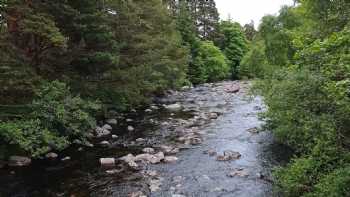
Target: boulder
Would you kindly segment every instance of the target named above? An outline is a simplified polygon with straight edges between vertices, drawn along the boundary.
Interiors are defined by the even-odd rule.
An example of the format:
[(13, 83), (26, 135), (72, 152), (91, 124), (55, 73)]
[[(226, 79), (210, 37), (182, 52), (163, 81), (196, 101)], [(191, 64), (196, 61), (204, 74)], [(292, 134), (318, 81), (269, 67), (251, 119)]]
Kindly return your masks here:
[(114, 167), (116, 163), (114, 158), (100, 158), (100, 163), (102, 167)]
[(237, 169), (233, 171), (228, 174), (229, 177), (237, 177), (235, 176), (242, 177), (248, 177), (249, 175), (247, 172), (242, 169)]
[(98, 144), (104, 147), (109, 147), (111, 144), (107, 141), (103, 141)]
[(160, 161), (164, 159), (164, 154), (160, 154), (158, 153), (154, 155), (146, 153), (145, 154), (141, 154), (136, 156), (134, 161), (139, 161), (147, 163), (156, 164), (162, 162)]
[(217, 113), (213, 112), (209, 114), (209, 118), (212, 119), (217, 119), (219, 116)]
[(178, 148), (174, 148), (176, 147), (163, 145), (161, 146), (160, 147), (160, 148), (166, 155), (170, 155), (179, 153), (180, 151), (180, 149)]
[(224, 155), (218, 155), (217, 158), (218, 161), (225, 161), (236, 160), (240, 158), (241, 156), (242, 155), (238, 152), (227, 150), (225, 152), (224, 150)]
[(135, 120), (131, 119), (126, 119), (126, 122), (133, 122)]
[(95, 130), (96, 134), (96, 138), (97, 136), (98, 138), (110, 135), (112, 133), (108, 130), (100, 127), (97, 127)]
[(146, 140), (142, 138), (138, 138), (134, 141), (138, 142), (142, 142), (146, 141)]
[(225, 88), (225, 92), (228, 93), (238, 93), (240, 90), (240, 86), (238, 85), (232, 85), (232, 86)]
[(108, 124), (105, 124), (102, 128), (102, 129), (110, 131), (113, 130), (112, 126)]
[(132, 168), (137, 169), (138, 167), (137, 163), (135, 162), (136, 158), (134, 155), (130, 154), (129, 154), (125, 156), (118, 159), (126, 163), (127, 165), (128, 163), (128, 166)]
[(173, 104), (165, 106), (165, 108), (171, 111), (179, 111), (183, 108), (182, 107), (180, 104), (176, 103), (177, 104)]
[(255, 127), (253, 128), (251, 128), (247, 130), (248, 132), (254, 134), (258, 134), (259, 133), (259, 129)]
[(131, 132), (135, 130), (133, 126), (128, 126), (127, 129), (130, 133)]
[(145, 148), (142, 150), (144, 153), (148, 153), (151, 154), (155, 153), (155, 150), (152, 148)]
[(110, 125), (117, 125), (118, 121), (115, 119), (109, 119), (105, 121), (107, 122), (106, 123)]
[(119, 137), (116, 135), (112, 135), (112, 139), (117, 139)]
[(150, 109), (146, 109), (145, 112), (147, 113), (151, 113), (153, 111)]
[(164, 158), (164, 162), (169, 163), (173, 163), (177, 161), (179, 159), (177, 157), (173, 156), (167, 156)]
[(66, 161), (71, 160), (71, 157), (68, 156), (63, 158), (62, 157), (61, 161)]
[(31, 163), (31, 159), (29, 157), (19, 156), (12, 156), (9, 158), (8, 165), (12, 167), (16, 167), (29, 166)]
[(51, 153), (48, 153), (44, 156), (48, 159), (52, 159), (52, 160), (57, 158), (58, 156), (59, 155), (53, 152), (49, 152)]

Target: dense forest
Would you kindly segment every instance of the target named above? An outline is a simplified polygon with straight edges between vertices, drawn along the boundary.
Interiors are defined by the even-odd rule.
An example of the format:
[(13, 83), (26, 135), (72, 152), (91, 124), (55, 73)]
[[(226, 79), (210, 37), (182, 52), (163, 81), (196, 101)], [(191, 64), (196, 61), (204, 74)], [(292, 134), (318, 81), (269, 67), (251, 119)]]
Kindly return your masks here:
[(72, 0), (0, 0), (0, 162), (15, 153), (35, 158), (41, 158), (51, 150), (60, 151), (75, 143), (87, 145), (99, 117), (109, 119), (107, 111), (112, 109), (118, 113), (148, 106), (154, 96), (163, 95), (167, 90), (229, 79), (255, 79), (254, 92), (263, 96), (268, 109), (261, 117), (267, 122), (266, 129), (271, 130), (278, 141), (290, 147), (295, 155), (288, 164), (273, 171), (276, 195), (294, 197), (349, 196), (350, 188), (350, 2), (346, 0), (296, 0), (295, 5), (282, 7), (278, 15), (265, 15), (256, 31), (253, 22), (244, 26), (230, 20), (220, 20), (214, 0)]
[(203, 83), (238, 77), (238, 65), (246, 49), (247, 42), (241, 26), (231, 21), (219, 21), (219, 15), (213, 0), (180, 1), (140, 0), (70, 0), (66, 1), (56, 0), (1, 0), (0, 5), (0, 94), (0, 134), (1, 148), (0, 159), (8, 157), (13, 150), (38, 158), (51, 150), (62, 150), (74, 142), (88, 143), (89, 135), (96, 125), (96, 117), (111, 107), (119, 112), (143, 106), (150, 102), (155, 95), (161, 95), (166, 89), (176, 89), (186, 85)]
[(265, 101), (269, 109), (264, 115), (268, 123), (268, 128), (272, 130), (279, 141), (288, 145), (295, 151), (295, 156), (287, 166), (276, 170), (276, 187), (281, 196), (335, 196), (349, 196), (350, 190), (350, 134), (349, 130), (350, 112), (349, 88), (350, 44), (350, 2), (346, 0), (303, 0), (296, 2), (295, 6), (282, 8), (277, 16), (269, 15), (263, 18), (258, 33), (254, 38), (249, 51), (243, 59), (241, 71), (243, 75), (262, 79), (257, 85), (258, 92), (265, 97)]

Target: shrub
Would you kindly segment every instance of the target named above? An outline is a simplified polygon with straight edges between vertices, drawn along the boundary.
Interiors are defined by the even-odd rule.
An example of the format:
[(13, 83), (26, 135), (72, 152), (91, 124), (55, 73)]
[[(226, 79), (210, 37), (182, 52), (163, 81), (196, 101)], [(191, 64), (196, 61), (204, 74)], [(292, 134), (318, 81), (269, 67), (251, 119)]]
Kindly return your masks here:
[(194, 60), (193, 64), (190, 68), (190, 79), (192, 83), (197, 84), (207, 82), (213, 82), (221, 80), (227, 78), (229, 74), (229, 67), (226, 59), (223, 53), (212, 42), (208, 41), (204, 41), (199, 44)]
[(88, 131), (95, 127), (95, 119), (90, 115), (100, 109), (100, 105), (96, 102), (85, 101), (78, 96), (73, 96), (66, 84), (56, 81), (48, 83), (44, 83), (36, 93), (36, 97), (31, 106), (32, 108), (32, 113), (24, 119), (5, 121), (0, 122), (0, 136), (9, 144), (14, 145), (28, 153), (33, 157), (38, 157), (52, 149), (61, 150), (65, 148), (73, 141), (77, 139), (81, 140), (83, 142), (87, 142), (87, 137)]

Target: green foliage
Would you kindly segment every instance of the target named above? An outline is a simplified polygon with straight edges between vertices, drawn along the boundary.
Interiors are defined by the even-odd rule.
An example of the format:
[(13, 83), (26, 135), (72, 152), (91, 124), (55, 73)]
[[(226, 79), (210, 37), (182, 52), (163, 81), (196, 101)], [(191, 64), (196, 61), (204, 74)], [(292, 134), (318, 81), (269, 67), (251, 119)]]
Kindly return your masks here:
[(212, 42), (208, 41), (203, 41), (205, 42), (200, 42), (197, 50), (193, 65), (190, 66), (189, 75), (191, 82), (195, 83), (195, 84), (207, 82), (212, 82), (224, 79), (229, 75), (229, 67), (226, 58), (222, 52)]
[(262, 78), (264, 77), (266, 73), (271, 73), (268, 66), (267, 61), (265, 54), (265, 47), (263, 43), (261, 42), (255, 42), (249, 47), (249, 51), (246, 53), (241, 62), (239, 70), (239, 76), (241, 77), (254, 78)]
[(219, 45), (226, 57), (227, 57), (231, 72), (232, 76), (232, 78), (238, 78), (239, 67), (242, 59), (247, 49), (247, 42), (242, 28), (239, 23), (233, 23), (230, 21), (222, 21), (220, 25), (220, 32), (222, 36), (221, 40), (219, 41)]
[[(282, 196), (289, 196), (293, 197), (302, 196), (349, 196), (349, 174), (345, 171), (349, 170), (350, 135), (349, 131), (350, 111), (349, 87), (350, 83), (350, 60), (349, 56), (350, 50), (350, 37), (348, 11), (348, 1), (322, 1), (304, 0), (299, 6), (282, 8), (279, 16), (268, 16), (264, 18), (259, 33), (258, 42), (264, 42), (267, 62), (264, 66), (264, 80), (259, 84), (260, 92), (264, 95), (268, 110), (264, 115), (277, 140), (290, 146), (296, 151), (296, 156), (287, 166), (279, 168), (275, 173), (277, 192)], [(243, 65), (255, 61), (250, 51), (244, 59)]]
[(73, 96), (66, 84), (54, 80), (53, 82), (44, 84), (36, 93), (36, 97), (32, 104), (32, 112), (26, 117), (16, 120), (9, 120), (0, 122), (0, 136), (9, 144), (14, 145), (28, 153), (33, 157), (38, 157), (52, 149), (61, 150), (65, 148), (74, 140), (78, 139), (86, 143), (88, 131), (95, 127), (95, 120), (91, 115), (100, 109), (100, 105), (95, 102), (85, 101), (78, 96)]

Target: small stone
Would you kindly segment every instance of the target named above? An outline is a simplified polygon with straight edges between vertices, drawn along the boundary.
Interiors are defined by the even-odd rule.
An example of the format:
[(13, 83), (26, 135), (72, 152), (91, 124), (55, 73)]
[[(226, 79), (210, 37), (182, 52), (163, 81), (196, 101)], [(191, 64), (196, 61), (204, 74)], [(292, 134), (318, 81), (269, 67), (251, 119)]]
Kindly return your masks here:
[(106, 123), (110, 125), (117, 125), (118, 121), (115, 119), (109, 119), (105, 121), (107, 122)]
[(52, 160), (57, 158), (58, 156), (59, 155), (53, 152), (49, 152), (51, 153), (48, 153), (44, 156), (48, 159), (52, 159)]
[(61, 161), (66, 161), (71, 160), (71, 157), (68, 156), (63, 158), (62, 157)]
[(170, 111), (179, 111), (183, 108), (182, 107), (180, 104), (176, 103), (177, 104), (168, 105), (164, 107)]
[(133, 119), (126, 119), (126, 122), (133, 122)]
[(150, 109), (146, 109), (145, 112), (147, 113), (151, 113), (153, 111)]
[(94, 146), (92, 143), (88, 142), (87, 141), (84, 145), (87, 147), (93, 148)]
[(242, 177), (248, 177), (249, 176), (247, 172), (246, 172), (242, 169), (238, 169), (228, 174), (229, 177), (237, 177), (235, 176)]
[(107, 141), (103, 141), (99, 143), (101, 146), (105, 147), (109, 147), (110, 145), (111, 144)]
[(131, 132), (135, 130), (133, 126), (128, 126), (127, 129), (130, 133)]
[(96, 137), (101, 138), (99, 137), (103, 137), (109, 135), (110, 135), (111, 132), (109, 130), (99, 127), (98, 126), (95, 130), (96, 134)]
[(79, 153), (80, 152), (84, 150), (84, 148), (80, 147), (78, 149)]
[(225, 150), (227, 151), (224, 151), (224, 156), (229, 157), (231, 159), (237, 159), (241, 158), (241, 154), (238, 152), (229, 150)]
[(121, 172), (121, 170), (114, 169), (112, 170), (107, 170), (106, 173), (110, 175), (113, 175)]
[(167, 156), (164, 158), (164, 162), (169, 163), (173, 163), (177, 161), (179, 159), (177, 157), (171, 156)]
[(12, 167), (18, 167), (29, 166), (31, 163), (31, 159), (29, 157), (19, 156), (11, 156), (9, 159), (8, 165)]
[(134, 141), (138, 142), (142, 142), (146, 141), (146, 140), (142, 138), (138, 138)]
[(219, 115), (218, 114), (213, 112), (214, 113), (210, 113), (209, 118), (212, 119), (217, 119)]
[(259, 133), (259, 129), (255, 127), (253, 128), (251, 128), (247, 130), (248, 132), (254, 134), (258, 134)]
[(109, 131), (113, 130), (112, 126), (108, 124), (105, 124), (102, 128), (102, 129), (109, 130)]
[(115, 159), (113, 158), (100, 158), (100, 163), (102, 167), (114, 167), (116, 162), (115, 163)]
[(144, 148), (142, 151), (145, 153), (153, 154), (155, 151), (153, 148)]
[(156, 110), (160, 109), (159, 108), (158, 106), (153, 105), (152, 104), (151, 109)]
[(112, 139), (117, 139), (119, 137), (116, 135), (112, 135)]

